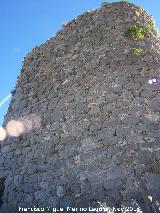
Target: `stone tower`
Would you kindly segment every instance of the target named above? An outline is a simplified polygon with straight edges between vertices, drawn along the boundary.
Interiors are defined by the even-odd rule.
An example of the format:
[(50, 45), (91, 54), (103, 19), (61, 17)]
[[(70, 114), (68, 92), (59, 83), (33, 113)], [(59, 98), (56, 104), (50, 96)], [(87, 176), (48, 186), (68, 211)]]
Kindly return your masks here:
[[(160, 57), (159, 47), (160, 41), (154, 29), (152, 18), (142, 9), (132, 4), (125, 2), (103, 3), (101, 8), (81, 15), (63, 27), (56, 36), (40, 46), (35, 48), (25, 59), (17, 83), (4, 123), (4, 129), (11, 121), (15, 121), (14, 134), (9, 135), (1, 145), (0, 162), (0, 175), (3, 185), (1, 192), (1, 208), (5, 213), (13, 212), (13, 208), (20, 207), (55, 207), (59, 208), (74, 207), (95, 207), (100, 205), (96, 202), (106, 203), (107, 206), (116, 208), (122, 205), (135, 207), (139, 205), (143, 212), (149, 212), (158, 206), (157, 202), (160, 198), (160, 134), (159, 130), (160, 94), (160, 85), (147, 83), (149, 79), (159, 75)], [(140, 26), (150, 26), (150, 32), (141, 39), (125, 34), (133, 25)], [(17, 130), (20, 134), (16, 135)]]

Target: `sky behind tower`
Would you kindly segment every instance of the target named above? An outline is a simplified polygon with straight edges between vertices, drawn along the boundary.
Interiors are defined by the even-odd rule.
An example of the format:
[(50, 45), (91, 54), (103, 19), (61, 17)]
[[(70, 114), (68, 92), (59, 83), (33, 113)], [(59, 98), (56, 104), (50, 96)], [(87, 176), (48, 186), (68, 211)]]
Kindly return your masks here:
[[(87, 10), (96, 9), (100, 7), (102, 0), (57, 0), (15, 0), (13, 1), (7, 0), (0, 2), (0, 57), (0, 123), (1, 126), (7, 110), (10, 99), (9, 95), (11, 91), (14, 87), (16, 83), (17, 78), (20, 72), (24, 58), (34, 47), (39, 45), (43, 43), (47, 40), (55, 35), (57, 31), (61, 29), (63, 24), (70, 21)], [(152, 15), (157, 25), (158, 29), (160, 29), (160, 15), (159, 11), (160, 7), (160, 0), (131, 0), (130, 2), (140, 6), (144, 8), (148, 13)], [(107, 1), (110, 2), (116, 2), (114, 1)]]

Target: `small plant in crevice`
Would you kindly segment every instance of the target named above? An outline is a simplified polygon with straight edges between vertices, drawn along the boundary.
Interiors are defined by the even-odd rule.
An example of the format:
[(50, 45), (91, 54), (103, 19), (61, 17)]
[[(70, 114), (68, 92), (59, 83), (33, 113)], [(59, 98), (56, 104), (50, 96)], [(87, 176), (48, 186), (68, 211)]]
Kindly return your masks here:
[(145, 24), (141, 26), (138, 23), (136, 24), (131, 25), (127, 31), (126, 31), (124, 35), (128, 37), (130, 37), (134, 40), (136, 41), (140, 41), (144, 40), (145, 36), (148, 36), (146, 37), (156, 35), (157, 33), (156, 27), (148, 23)]
[(143, 49), (139, 47), (135, 48), (131, 48), (131, 50), (132, 54), (138, 56), (142, 53)]
[(145, 36), (144, 31), (142, 27), (138, 27), (135, 23), (135, 25), (130, 26), (130, 28), (126, 31), (124, 35), (128, 37), (130, 37), (134, 40), (139, 41), (139, 40), (143, 40)]
[(155, 24), (152, 25), (148, 23), (144, 24), (146, 25), (142, 25), (144, 26), (142, 27), (145, 34), (147, 34), (149, 36), (157, 35), (157, 30)]

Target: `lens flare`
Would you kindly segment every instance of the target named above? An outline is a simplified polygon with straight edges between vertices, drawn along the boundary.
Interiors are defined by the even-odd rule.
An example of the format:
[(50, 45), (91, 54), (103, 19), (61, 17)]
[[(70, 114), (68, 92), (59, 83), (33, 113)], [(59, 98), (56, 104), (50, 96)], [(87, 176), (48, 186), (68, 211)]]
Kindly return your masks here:
[(3, 99), (0, 103), (0, 109), (4, 103), (13, 95), (9, 94), (8, 96)]
[(5, 139), (7, 135), (6, 132), (4, 128), (0, 127), (0, 141), (6, 140)]
[(12, 121), (9, 121), (6, 127), (6, 130), (8, 135), (13, 137), (17, 137), (21, 135), (21, 133), (22, 135), (24, 131), (24, 127), (22, 122), (14, 120), (10, 120)]
[(30, 115), (22, 117), (19, 119), (21, 123), (22, 123), (24, 127), (24, 131), (27, 132), (29, 132), (34, 129), (39, 129), (41, 125), (41, 119), (38, 115), (34, 114), (30, 114)]
[(33, 128), (33, 122), (28, 118), (30, 117), (25, 116), (27, 117), (24, 117), (20, 118), (20, 120), (22, 123), (23, 124), (25, 133), (28, 132), (30, 132)]
[(6, 126), (6, 132), (9, 136), (14, 137), (19, 137), (21, 135), (31, 131), (34, 129), (39, 129), (41, 125), (41, 119), (38, 115), (34, 114), (29, 114), (31, 115), (28, 115), (21, 117), (17, 120), (15, 120), (13, 119), (8, 122)]

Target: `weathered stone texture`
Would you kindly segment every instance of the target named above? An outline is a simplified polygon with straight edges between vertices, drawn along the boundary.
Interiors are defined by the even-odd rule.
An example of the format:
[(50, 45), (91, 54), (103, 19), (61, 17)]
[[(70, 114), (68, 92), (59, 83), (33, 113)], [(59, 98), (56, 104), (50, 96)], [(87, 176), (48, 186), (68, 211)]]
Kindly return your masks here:
[[(2, 207), (6, 213), (11, 205), (22, 206), (38, 206), (49, 205), (53, 207), (80, 206), (92, 206), (96, 201), (107, 202), (107, 205), (116, 206), (126, 203), (133, 205), (132, 198), (147, 209), (149, 205), (146, 199), (149, 195), (160, 200), (160, 169), (159, 116), (160, 108), (159, 93), (160, 87), (148, 84), (149, 77), (159, 74), (160, 60), (159, 46), (160, 42), (158, 36), (145, 37), (144, 41), (138, 42), (124, 36), (124, 32), (137, 21), (144, 23), (151, 20), (150, 16), (142, 9), (134, 5), (124, 2), (110, 4), (106, 3), (99, 9), (83, 14), (63, 27), (56, 36), (40, 46), (35, 48), (25, 59), (16, 87), (16, 92), (12, 99), (5, 119), (4, 127), (11, 118), (17, 119), (34, 114), (38, 115), (41, 119), (41, 126), (37, 129), (32, 128), (25, 134), (16, 139), (8, 138), (2, 145), (0, 156), (0, 175), (6, 178)], [(130, 51), (135, 45), (142, 46), (144, 50), (140, 56), (133, 55)]]

